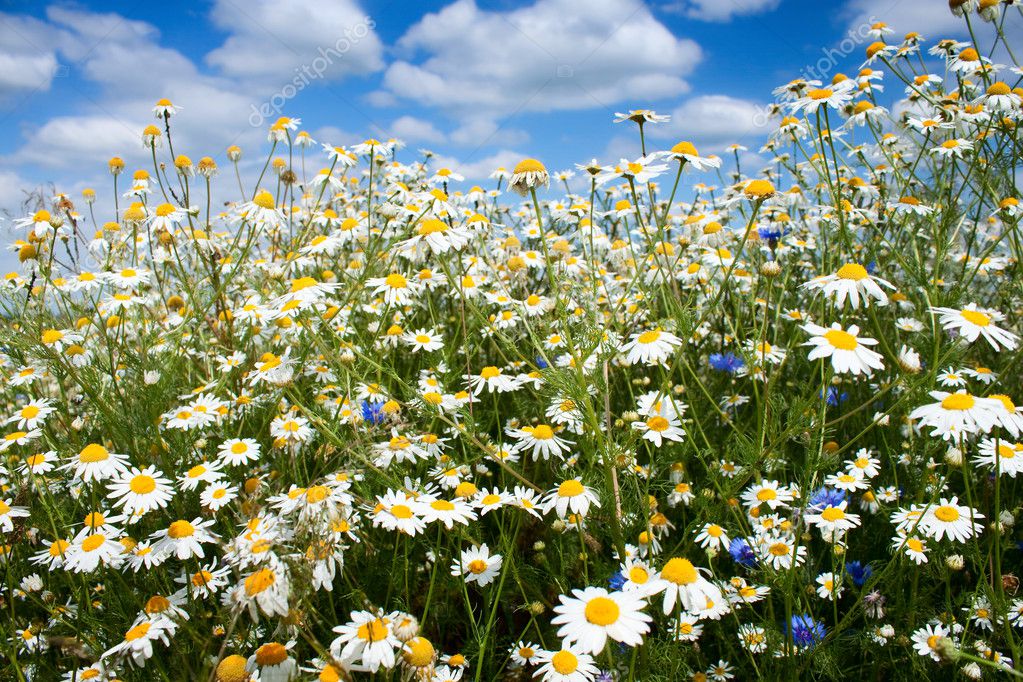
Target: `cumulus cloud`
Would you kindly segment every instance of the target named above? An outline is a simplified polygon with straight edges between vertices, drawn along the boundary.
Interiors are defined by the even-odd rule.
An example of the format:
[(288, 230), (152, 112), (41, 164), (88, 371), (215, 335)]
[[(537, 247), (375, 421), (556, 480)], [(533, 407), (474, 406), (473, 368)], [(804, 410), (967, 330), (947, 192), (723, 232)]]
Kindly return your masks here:
[(581, 13), (577, 0), (538, 0), (527, 7), (506, 11), (483, 10), (472, 0), (458, 0), (437, 12), (428, 14), (408, 30), (398, 43), (400, 58), (385, 71), (382, 97), (409, 100), (464, 115), (502, 116), (525, 111), (552, 111), (608, 107), (621, 102), (645, 101), (676, 96), (688, 90), (685, 78), (700, 60), (701, 50), (695, 42), (674, 36), (639, 0), (592, 0)]
[(26, 94), (35, 91), (45, 91), (50, 88), (54, 77), (58, 72), (58, 61), (55, 47), (51, 40), (49, 28), (45, 22), (29, 17), (0, 13), (0, 101), (10, 100), (14, 96)]
[(408, 142), (421, 142), (438, 143), (444, 141), (445, 135), (434, 126), (431, 122), (407, 115), (402, 116), (391, 123), (388, 129), (390, 135)]
[(221, 70), (224, 74), (247, 79), (283, 83), (300, 74), (334, 81), (345, 76), (367, 74), (383, 69), (383, 45), (374, 30), (377, 22), (354, 0), (332, 0), (328, 2), (313, 0), (292, 0), (288, 2), (273, 0), (256, 0), (245, 2), (230, 0), (216, 0), (211, 15), (214, 24), (230, 34), (223, 45), (206, 55), (207, 63)]
[(762, 133), (762, 106), (752, 101), (719, 94), (698, 96), (688, 99), (671, 112), (671, 120), (668, 124), (648, 127), (651, 136), (675, 141), (686, 139), (711, 151), (719, 151), (730, 144), (739, 142), (748, 137)]
[(510, 169), (528, 155), (508, 149), (501, 149), (482, 158), (467, 158), (463, 161), (451, 156), (437, 155), (430, 163), (431, 168), (440, 168), (445, 167), (461, 174), (470, 182), (480, 182), (487, 179), (492, 172), (501, 167)]
[[(885, 22), (894, 30), (897, 38), (911, 31), (920, 32), (928, 41), (935, 41), (943, 37), (956, 37), (968, 35), (968, 29), (964, 19), (953, 15), (945, 2), (891, 2), (891, 0), (851, 0), (845, 8), (850, 25), (854, 27), (879, 21)], [(1023, 38), (1023, 19), (1017, 11), (1006, 13), (1005, 29), (1010, 42), (1016, 44)]]
[(725, 22), (739, 15), (750, 15), (773, 10), (779, 5), (780, 0), (682, 0), (666, 4), (663, 9), (668, 12), (680, 14), (688, 17), (706, 21)]

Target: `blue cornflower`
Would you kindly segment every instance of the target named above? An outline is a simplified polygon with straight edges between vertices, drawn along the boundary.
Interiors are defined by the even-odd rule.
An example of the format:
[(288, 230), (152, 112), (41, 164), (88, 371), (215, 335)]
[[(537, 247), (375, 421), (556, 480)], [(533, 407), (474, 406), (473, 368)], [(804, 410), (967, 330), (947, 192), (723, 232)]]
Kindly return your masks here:
[(742, 538), (733, 538), (729, 545), (729, 552), (735, 562), (746, 567), (753, 567), (756, 563), (756, 558), (752, 549), (746, 540)]
[(823, 509), (827, 507), (836, 507), (848, 499), (845, 491), (838, 489), (823, 487), (813, 493), (810, 498), (809, 507), (816, 509)]
[(535, 358), (535, 363), (538, 369), (546, 369), (549, 365), (543, 358), (539, 356)]
[(822, 392), (822, 397), (825, 398), (829, 406), (836, 406), (848, 400), (848, 393), (840, 390), (836, 387), (832, 386), (827, 389), (826, 393)]
[(383, 403), (377, 402), (372, 402), (364, 400), (361, 404), (362, 416), (365, 421), (374, 424), (379, 424), (383, 422), (385, 418), (383, 411)]
[(862, 587), (872, 574), (872, 568), (868, 565), (864, 566), (859, 560), (846, 563), (846, 570), (853, 582), (858, 587)]
[(723, 354), (717, 353), (709, 355), (709, 364), (713, 369), (734, 374), (744, 367), (744, 361), (733, 353), (729, 352)]
[(784, 234), (784, 229), (778, 225), (767, 225), (758, 227), (758, 234), (761, 240), (768, 243), (769, 246), (773, 247), (780, 239)]
[(802, 648), (812, 647), (824, 639), (826, 635), (826, 629), (824, 625), (815, 621), (811, 616), (807, 614), (792, 616), (791, 622), (787, 630), (791, 632), (793, 641), (796, 646)]
[(608, 579), (609, 591), (620, 591), (626, 581), (625, 577), (622, 571), (617, 571)]

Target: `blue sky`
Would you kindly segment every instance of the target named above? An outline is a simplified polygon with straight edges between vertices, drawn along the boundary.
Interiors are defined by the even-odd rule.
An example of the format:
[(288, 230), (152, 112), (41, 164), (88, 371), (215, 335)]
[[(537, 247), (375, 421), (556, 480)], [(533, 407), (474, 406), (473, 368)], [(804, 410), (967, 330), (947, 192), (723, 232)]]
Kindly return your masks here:
[(176, 150), (197, 159), (207, 154), (224, 163), (224, 148), (233, 143), (244, 148), (244, 172), (252, 176), (266, 153), (266, 128), (279, 113), (297, 118), (317, 141), (348, 145), (370, 136), (405, 138), (411, 156), (418, 147), (436, 151), (441, 162), (476, 180), (522, 156), (537, 156), (555, 170), (596, 157), (603, 163), (639, 154), (633, 126), (611, 124), (614, 111), (648, 107), (673, 115), (673, 122), (652, 131), (654, 147), (690, 138), (706, 153), (740, 141), (755, 149), (766, 132), (757, 113), (770, 101), (772, 88), (821, 63), (826, 77), (858, 68), (868, 39), (861, 28), (872, 19), (887, 21), (900, 36), (913, 29), (930, 39), (962, 35), (961, 22), (950, 15), (945, 0), (572, 0), (416, 2), (404, 0), (211, 0), (191, 3), (84, 2), (20, 3), (0, 13), (0, 207), (17, 213), (23, 189), (48, 181), (72, 195), (89, 186), (108, 192), (107, 158), (123, 156), (131, 169), (150, 165), (139, 138), (157, 98), (168, 97), (182, 110), (172, 121)]

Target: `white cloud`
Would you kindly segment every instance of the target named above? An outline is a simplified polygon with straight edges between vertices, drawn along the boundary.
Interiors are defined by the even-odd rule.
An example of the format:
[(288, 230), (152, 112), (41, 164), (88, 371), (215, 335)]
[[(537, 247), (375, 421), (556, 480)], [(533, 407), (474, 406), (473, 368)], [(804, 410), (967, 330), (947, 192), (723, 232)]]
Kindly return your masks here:
[(681, 14), (688, 17), (706, 21), (727, 22), (734, 16), (756, 14), (775, 9), (779, 4), (781, 0), (682, 0), (667, 4), (662, 8), (666, 11)]
[(58, 68), (58, 63), (55, 46), (51, 41), (52, 36), (46, 23), (34, 18), (0, 13), (0, 99), (8, 99), (13, 95), (39, 90), (44, 91), (49, 89)]
[(504, 116), (520, 111), (550, 111), (608, 107), (621, 102), (640, 102), (676, 96), (689, 89), (684, 79), (700, 60), (701, 52), (696, 42), (676, 37), (637, 0), (591, 0), (582, 12), (577, 0), (538, 0), (529, 6), (509, 11), (481, 10), (473, 0), (458, 0), (437, 12), (426, 15), (399, 40), (398, 47), (404, 58), (389, 65), (384, 77), (384, 93), (446, 110), (461, 116)]
[(489, 175), (499, 167), (512, 168), (527, 155), (509, 149), (502, 149), (483, 158), (474, 160), (470, 158), (465, 161), (461, 161), (454, 157), (442, 155), (435, 156), (430, 163), (430, 168), (439, 168), (446, 167), (465, 176), (466, 180), (479, 182), (487, 179)]
[(439, 143), (444, 141), (445, 135), (430, 122), (411, 116), (402, 116), (391, 123), (387, 130), (389, 135), (407, 142), (420, 142)]
[(500, 146), (513, 147), (523, 144), (529, 140), (529, 134), (522, 130), (513, 128), (506, 128), (493, 119), (485, 117), (471, 117), (461, 121), (460, 126), (450, 134), (450, 140), (455, 144), (469, 147)]
[(374, 72), (383, 68), (383, 45), (374, 30), (376, 23), (355, 0), (332, 0), (328, 2), (313, 0), (255, 0), (243, 2), (232, 0), (216, 0), (211, 16), (215, 25), (230, 33), (224, 44), (207, 55), (205, 61), (228, 75), (266, 82), (283, 84), (297, 77), (334, 80), (350, 75), (360, 75)]
[[(920, 32), (928, 41), (936, 41), (941, 38), (968, 35), (968, 29), (964, 18), (953, 15), (946, 2), (926, 2), (919, 0), (896, 2), (889, 0), (850, 0), (845, 9), (845, 14), (850, 17), (850, 25), (854, 27), (879, 21), (887, 23), (895, 32), (895, 36), (900, 37), (910, 31)], [(1014, 32), (1023, 29), (1023, 19), (1017, 11), (1007, 12), (1005, 25), (1010, 43), (1014, 42), (1014, 34), (1017, 39), (1022, 35)], [(974, 26), (979, 38), (982, 42), (991, 40), (986, 37), (995, 33), (991, 29), (980, 28), (986, 25), (973, 16)]]
[(708, 151), (718, 151), (731, 144), (753, 135), (762, 134), (763, 124), (761, 117), (762, 107), (753, 101), (722, 95), (704, 95), (688, 99), (671, 112), (671, 120), (668, 124), (651, 126), (647, 128), (651, 137), (674, 140), (689, 140)]

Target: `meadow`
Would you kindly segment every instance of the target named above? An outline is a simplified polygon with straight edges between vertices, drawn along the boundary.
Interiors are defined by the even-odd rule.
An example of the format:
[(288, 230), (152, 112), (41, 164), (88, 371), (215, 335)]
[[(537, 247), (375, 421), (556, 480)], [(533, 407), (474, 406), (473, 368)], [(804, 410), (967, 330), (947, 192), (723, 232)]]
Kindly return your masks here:
[[(538, 680), (549, 682), (798, 679), (950, 680), (1016, 677), (1023, 625), (1019, 473), (1023, 471), (1020, 316), (1023, 299), (1020, 169), (1023, 71), (1001, 29), (1000, 2), (957, 2), (973, 41), (932, 40), (874, 25), (859, 71), (781, 84), (759, 152), (771, 160), (762, 170), (742, 167), (739, 146), (712, 156), (685, 139), (662, 147), (647, 135), (666, 118), (648, 110), (623, 111), (607, 127), (634, 131), (637, 157), (548, 170), (541, 150), (477, 186), (396, 140), (313, 140), (297, 118), (282, 117), (269, 126), (265, 149), (227, 149), (227, 163), (189, 157), (172, 131), (183, 111), (161, 99), (140, 138), (153, 164), (137, 170), (110, 158), (110, 186), (50, 198), (16, 221), (18, 268), (2, 284), (0, 432), (0, 678), (15, 680), (397, 681)], [(241, 155), (259, 157), (263, 170), (254, 186), (242, 185)]]

